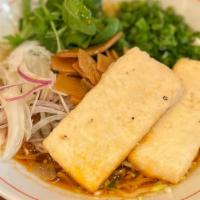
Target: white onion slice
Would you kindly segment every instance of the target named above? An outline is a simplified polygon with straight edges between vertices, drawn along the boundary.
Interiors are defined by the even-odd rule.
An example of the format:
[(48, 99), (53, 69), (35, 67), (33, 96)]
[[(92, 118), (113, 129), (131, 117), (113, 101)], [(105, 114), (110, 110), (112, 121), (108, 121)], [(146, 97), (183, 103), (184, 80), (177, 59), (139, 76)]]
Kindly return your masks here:
[[(24, 102), (22, 101), (17, 101), (15, 102), (7, 102), (4, 107), (5, 114), (7, 118), (8, 129), (7, 130), (7, 136), (3, 151), (1, 155), (0, 160), (8, 160), (14, 156), (20, 148), (22, 144), (24, 137), (24, 126), (25, 122), (24, 109)], [(3, 81), (10, 85), (15, 83), (15, 78), (14, 74), (10, 73), (9, 74), (7, 70), (2, 70), (3, 76), (4, 77)], [(14, 87), (7, 90), (9, 91), (4, 91), (4, 92), (6, 96), (11, 94), (14, 95), (18, 96), (20, 93), (20, 89), (19, 91), (18, 87)]]
[(46, 87), (48, 87), (48, 85), (42, 84), (44, 85), (39, 85), (28, 91), (23, 94), (17, 96), (6, 98), (6, 101), (10, 102), (15, 101), (22, 99), (24, 99), (28, 96), (34, 93), (35, 92), (36, 92)]
[(41, 94), (39, 99), (41, 100), (48, 101), (49, 97), (51, 93), (50, 88), (48, 88), (46, 89), (41, 91)]
[[(47, 124), (46, 125), (41, 127), (39, 130), (41, 134), (44, 138), (46, 138), (52, 130), (51, 124), (49, 123)], [(42, 112), (41, 114), (40, 112), (40, 121), (43, 121), (43, 119), (47, 118), (47, 113)]]
[(69, 113), (69, 108), (66, 103), (62, 95), (59, 94), (59, 97), (62, 104), (64, 108), (66, 113)]
[(27, 70), (27, 68), (23, 67), (18, 67), (17, 70), (18, 74), (25, 80), (32, 83), (38, 84), (42, 84), (46, 85), (46, 84), (48, 85), (53, 83), (53, 80), (51, 79), (42, 78), (38, 77), (38, 75), (32, 73)]
[[(52, 129), (52, 122), (54, 123), (64, 118), (68, 109), (67, 105), (61, 97), (60, 100), (58, 94), (54, 95), (50, 87), (53, 83), (55, 77), (50, 69), (50, 60), (51, 54), (37, 43), (33, 42), (27, 42), (14, 50), (4, 64), (5, 66), (0, 69), (0, 77), (3, 79), (5, 86), (0, 87), (0, 92), (2, 92), (0, 99), (5, 100), (6, 103), (4, 107), (6, 118), (5, 122), (2, 118), (0, 129), (8, 126), (7, 131), (7, 136), (0, 159), (1, 160), (7, 160), (13, 157), (21, 147), (24, 139), (28, 140), (32, 137), (34, 133), (39, 133), (38, 131), (48, 130), (45, 134), (49, 134)], [(32, 123), (32, 115), (38, 113), (42, 116), (40, 121), (33, 126)], [(51, 95), (56, 97), (56, 102), (50, 102)], [(42, 149), (41, 142), (38, 142), (38, 148)], [(55, 115), (47, 117), (50, 113)], [(42, 102), (40, 98), (44, 98)], [(33, 94), (37, 92), (37, 95)], [(30, 109), (32, 105), (32, 110)]]
[(26, 83), (19, 83), (17, 84), (5, 85), (0, 87), (0, 91), (3, 91), (14, 87), (18, 87), (23, 85)]
[(57, 115), (54, 115), (43, 119), (33, 126), (32, 130), (32, 134), (33, 134), (35, 133), (43, 127), (46, 126), (46, 125), (51, 123), (55, 121), (63, 119), (66, 115), (67, 114), (61, 114)]
[(24, 137), (24, 124), (25, 126), (24, 120), (25, 120), (23, 103), (22, 101), (18, 101), (16, 102), (11, 102), (7, 104), (6, 103), (5, 110), (6, 114), (8, 123), (8, 127), (7, 140), (6, 142), (4, 151), (1, 158), (3, 160), (8, 160), (12, 158), (17, 152), (20, 148), (22, 144)]
[[(45, 48), (40, 46), (38, 42), (34, 41), (29, 41), (24, 43), (18, 47), (11, 53), (6, 62), (9, 66), (9, 70), (15, 72), (17, 71), (17, 67), (27, 60), (32, 65), (38, 64), (42, 63), (40, 61), (44, 58), (46, 58), (50, 60), (51, 54), (50, 52), (45, 49)], [(34, 70), (37, 70), (41, 72), (41, 70), (47, 70), (45, 71), (48, 73), (49, 73), (49, 69), (47, 68), (43, 68), (41, 69), (41, 66), (37, 65), (39, 66), (35, 66)], [(31, 59), (34, 58), (36, 59)]]
[(31, 138), (31, 133), (32, 135), (31, 130), (33, 125), (32, 123), (31, 112), (29, 107), (27, 107), (29, 106), (25, 104), (24, 106), (25, 120), (25, 137), (27, 141)]
[(64, 112), (53, 108), (41, 106), (36, 106), (32, 114), (42, 113), (42, 112), (46, 113), (55, 114), (66, 114)]
[(60, 111), (64, 111), (64, 109), (62, 105), (57, 104), (50, 102), (42, 100), (38, 100), (36, 104), (36, 106), (42, 106), (55, 109)]
[(40, 91), (39, 90), (36, 94), (35, 98), (32, 105), (31, 112), (31, 117), (32, 115), (32, 114), (34, 111), (36, 105), (38, 101), (40, 95)]
[[(32, 42), (27, 42), (13, 51), (5, 63), (4, 69), (0, 69), (0, 77), (3, 79), (5, 86), (0, 87), (0, 93), (1, 91), (0, 100), (5, 103), (4, 109), (6, 118), (0, 119), (0, 130), (7, 130), (7, 134), (6, 141), (3, 142), (3, 148), (0, 147), (1, 152), (0, 160), (7, 160), (13, 157), (21, 147), (24, 140), (29, 140), (33, 142), (40, 151), (44, 151), (42, 144), (42, 135), (39, 142), (34, 141), (33, 137), (43, 133), (44, 137), (47, 136), (55, 125), (66, 116), (70, 109), (61, 93), (52, 90), (51, 86), (55, 80), (55, 76), (50, 69), (50, 59), (51, 55), (48, 51), (41, 47), (36, 43)], [(40, 112), (41, 120), (34, 125), (32, 123), (32, 116)], [(0, 117), (3, 115), (0, 109)]]

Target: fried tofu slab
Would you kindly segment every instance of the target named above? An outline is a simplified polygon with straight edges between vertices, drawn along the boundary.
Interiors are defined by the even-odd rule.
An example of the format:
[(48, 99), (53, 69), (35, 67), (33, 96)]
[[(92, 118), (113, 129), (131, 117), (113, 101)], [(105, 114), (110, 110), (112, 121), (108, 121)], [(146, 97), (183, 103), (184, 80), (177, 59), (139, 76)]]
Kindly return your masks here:
[(200, 146), (200, 84), (199, 80), (200, 74), (200, 62), (187, 59), (182, 59), (174, 66), (174, 71), (181, 79), (185, 88), (185, 93), (181, 101), (171, 108), (158, 122), (153, 128), (141, 144), (130, 154), (129, 159), (133, 164), (137, 168), (149, 176), (154, 177), (168, 181), (172, 183), (177, 183), (182, 180), (183, 176), (186, 174), (197, 154)]
[(179, 79), (174, 74), (171, 70), (164, 65), (149, 57), (147, 53), (141, 51), (137, 48), (133, 48), (109, 67), (109, 68), (102, 77), (100, 81), (84, 98), (81, 102), (53, 131), (48, 138), (44, 141), (44, 145), (50, 154), (78, 183), (91, 192), (96, 191), (99, 187), (121, 163), (128, 155), (134, 147), (150, 129), (153, 125), (168, 108), (178, 101), (182, 94), (183, 89)]

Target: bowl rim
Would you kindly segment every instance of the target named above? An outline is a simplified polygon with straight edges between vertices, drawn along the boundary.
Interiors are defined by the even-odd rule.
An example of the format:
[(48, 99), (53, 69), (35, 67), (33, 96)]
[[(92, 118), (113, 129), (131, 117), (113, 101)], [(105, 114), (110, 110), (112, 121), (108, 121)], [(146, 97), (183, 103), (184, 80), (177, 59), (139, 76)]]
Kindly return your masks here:
[[(7, 200), (13, 200), (13, 195), (11, 191), (13, 190), (18, 193), (31, 200), (39, 200), (39, 199), (30, 194), (29, 194), (11, 183), (0, 176), (0, 181), (2, 185), (3, 183), (6, 187), (6, 188), (10, 189), (10, 191), (4, 192), (0, 187), (0, 195), (1, 193), (2, 197), (7, 198)], [(180, 199), (181, 200), (189, 200), (193, 197), (194, 197), (199, 194), (200, 194), (200, 187), (199, 190), (194, 191), (193, 193), (189, 194), (186, 196)], [(15, 195), (15, 200), (18, 200), (18, 197), (17, 199)], [(21, 200), (20, 198), (19, 200)]]
[[(27, 192), (22, 189), (24, 188), (19, 188), (19, 187), (14, 185), (14, 184), (7, 180), (3, 177), (0, 176), (0, 189), (0, 195), (8, 200), (22, 200), (21, 197), (22, 196), (28, 200), (40, 200)], [(200, 188), (198, 189), (197, 189), (193, 192), (180, 199), (181, 200), (189, 200), (194, 198), (195, 197), (200, 198)], [(21, 1), (19, 0), (7, 0), (10, 5), (12, 5), (18, 1)], [(0, 4), (0, 12), (2, 11), (2, 7)], [(200, 4), (200, 0), (195, 0), (198, 1)], [(5, 186), (3, 187), (1, 187), (1, 186)], [(17, 194), (19, 195), (16, 195)]]

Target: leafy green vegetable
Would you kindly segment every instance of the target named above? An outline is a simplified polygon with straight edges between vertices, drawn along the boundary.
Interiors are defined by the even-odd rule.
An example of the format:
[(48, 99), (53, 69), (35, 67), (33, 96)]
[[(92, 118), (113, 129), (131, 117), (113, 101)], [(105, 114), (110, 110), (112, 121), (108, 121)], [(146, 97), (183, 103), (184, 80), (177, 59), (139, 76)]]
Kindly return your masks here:
[(172, 67), (179, 58), (184, 57), (188, 57), (196, 59), (200, 59), (200, 46), (196, 46), (193, 44), (198, 34), (194, 31), (185, 23), (183, 18), (175, 13), (175, 11), (171, 8), (163, 9), (157, 1), (137, 0), (138, 1), (126, 2), (121, 3), (120, 8), (118, 15), (119, 18), (122, 23), (123, 30), (125, 34), (125, 40), (120, 44), (116, 45), (116, 50), (122, 50), (124, 44), (128, 44), (130, 47), (137, 46), (146, 51), (153, 57), (164, 63), (170, 67)]
[(108, 19), (104, 14), (101, 7), (101, 0), (46, 0), (39, 0), (39, 5), (35, 9), (31, 9), (32, 0), (22, 0), (22, 4), (23, 16), (20, 22), (19, 28), (19, 32), (15, 35), (10, 35), (6, 37), (9, 42), (15, 47), (19, 45), (23, 42), (27, 40), (36, 40), (40, 42), (44, 46), (48, 49), (53, 52), (59, 51), (62, 49), (75, 48), (73, 47), (87, 48), (88, 46), (98, 44), (105, 41), (109, 39), (120, 30), (120, 23), (118, 19)]
[(19, 45), (23, 42), (23, 40), (19, 34), (14, 35), (12, 36), (13, 35), (6, 36), (6, 38), (13, 47), (17, 47)]
[(97, 44), (105, 42), (108, 39), (106, 38), (110, 38), (118, 32), (119, 32), (120, 28), (120, 23), (118, 19), (114, 18), (112, 19), (108, 19), (106, 20), (107, 24), (106, 28), (105, 28), (95, 36), (93, 40), (92, 39), (92, 44)]
[(27, 16), (26, 17), (29, 15), (31, 7), (31, 0), (22, 0), (22, 10), (23, 16)]
[(57, 1), (53, 0), (55, 1), (51, 0), (47, 0), (46, 5), (46, 6), (49, 10), (50, 11), (55, 11), (56, 10), (57, 12), (58, 8), (60, 11), (62, 9), (63, 1), (64, 0), (55, 0)]
[(73, 32), (71, 32), (67, 34), (65, 38), (67, 39), (64, 42), (66, 46), (78, 46), (82, 48), (87, 48), (89, 45), (91, 41), (91, 37), (89, 37), (81, 33)]
[(92, 14), (90, 10), (84, 5), (82, 1), (78, 0), (65, 0), (64, 2), (63, 13), (63, 17), (64, 21), (69, 27), (70, 28), (75, 31), (79, 31), (87, 35), (94, 35), (96, 32), (96, 28)]
[(101, 13), (102, 9), (102, 1), (100, 0), (84, 0), (84, 4), (92, 11), (93, 16), (97, 16), (101, 14), (103, 13)]

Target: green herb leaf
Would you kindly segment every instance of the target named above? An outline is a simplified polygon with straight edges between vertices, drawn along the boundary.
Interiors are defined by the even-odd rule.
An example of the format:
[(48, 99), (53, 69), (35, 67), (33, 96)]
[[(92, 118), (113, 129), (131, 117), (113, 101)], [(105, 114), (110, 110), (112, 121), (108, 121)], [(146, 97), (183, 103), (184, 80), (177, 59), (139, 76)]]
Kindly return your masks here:
[(82, 48), (87, 48), (89, 46), (91, 39), (91, 37), (89, 37), (79, 32), (80, 33), (76, 32), (68, 32), (65, 37), (65, 45), (72, 48), (78, 46)]
[(50, 11), (54, 11), (60, 9), (61, 10), (63, 4), (63, 0), (47, 0), (46, 7), (47, 5), (47, 7)]
[(5, 37), (13, 47), (17, 47), (19, 45), (24, 41), (23, 38), (20, 38), (22, 37), (18, 34), (14, 35), (13, 36), (11, 35)]
[(31, 11), (31, 0), (22, 0), (22, 11), (23, 17), (28, 17)]
[(102, 0), (84, 0), (84, 3), (87, 7), (88, 8), (92, 11), (93, 16), (99, 16), (97, 15), (101, 14), (102, 10)]
[[(31, 9), (32, 0), (22, 0), (22, 4), (23, 16), (20, 21), (19, 28), (19, 32), (15, 35), (6, 37), (9, 43), (14, 47), (18, 46), (23, 42), (27, 40), (35, 40), (39, 41), (41, 45), (45, 46), (49, 51), (56, 52), (62, 49), (75, 48), (79, 47), (82, 48), (86, 48), (92, 44), (92, 39), (95, 43), (99, 43), (109, 39), (118, 31), (119, 23), (120, 23), (117, 19), (113, 20), (108, 20), (103, 13), (102, 9), (101, 0), (46, 0), (39, 0), (39, 3), (37, 7), (33, 9)], [(104, 35), (101, 34), (103, 28)]]
[(84, 5), (82, 0), (66, 0), (64, 1), (63, 12), (63, 17), (64, 21), (72, 30), (79, 31), (82, 33), (93, 36), (96, 32), (96, 28), (92, 15), (91, 11)]
[(102, 43), (109, 39), (110, 38), (118, 32), (119, 32), (120, 28), (120, 23), (118, 19), (116, 18), (112, 18), (114, 19), (107, 19), (106, 22), (106, 26), (103, 30), (99, 32), (92, 41), (92, 44), (97, 44)]

